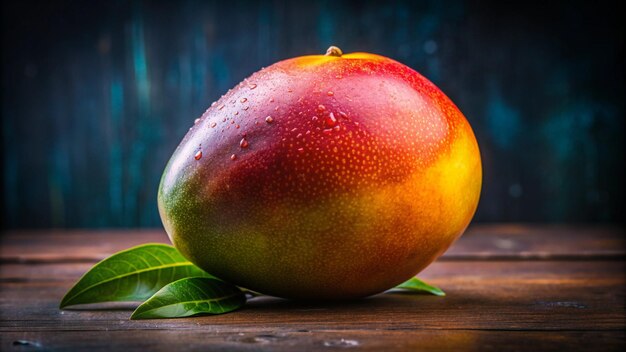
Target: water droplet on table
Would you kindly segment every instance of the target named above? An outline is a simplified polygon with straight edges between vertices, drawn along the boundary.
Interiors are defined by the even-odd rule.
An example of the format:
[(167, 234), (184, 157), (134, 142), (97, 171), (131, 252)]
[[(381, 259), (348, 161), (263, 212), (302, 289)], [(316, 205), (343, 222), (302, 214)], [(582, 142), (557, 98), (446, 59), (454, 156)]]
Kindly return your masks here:
[(343, 339), (335, 340), (328, 340), (323, 342), (324, 346), (329, 347), (355, 347), (359, 345), (359, 343), (357, 340), (345, 339), (341, 338)]

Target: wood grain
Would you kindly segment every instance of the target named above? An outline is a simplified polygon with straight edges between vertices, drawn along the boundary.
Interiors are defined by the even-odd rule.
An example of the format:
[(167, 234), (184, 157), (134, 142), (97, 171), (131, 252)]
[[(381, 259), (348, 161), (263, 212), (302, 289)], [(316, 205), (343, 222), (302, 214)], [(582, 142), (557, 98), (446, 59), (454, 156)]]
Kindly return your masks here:
[(123, 351), (172, 351), (177, 350), (208, 351), (316, 351), (320, 350), (405, 351), (558, 351), (569, 345), (573, 350), (590, 351), (621, 351), (624, 343), (624, 332), (586, 331), (560, 331), (547, 333), (539, 331), (419, 330), (315, 330), (299, 329), (295, 328), (290, 329), (218, 330), (207, 329), (189, 330), (146, 330), (84, 331), (12, 332), (0, 334), (0, 346), (17, 351), (45, 349), (52, 346), (54, 350)]
[[(605, 260), (611, 258), (626, 259), (626, 241), (623, 228), (613, 225), (596, 226), (586, 225), (524, 225), (518, 224), (484, 225), (472, 225), (461, 238), (446, 252), (440, 260), (463, 260), (508, 259), (512, 260), (599, 259)], [(170, 243), (164, 230), (110, 230), (106, 231), (80, 230), (40, 230), (38, 231), (9, 231), (0, 236), (0, 262), (29, 263), (68, 262), (89, 262), (98, 261), (118, 251), (149, 242)]]
[[(318, 330), (332, 324), (336, 328), (356, 328), (361, 329), (390, 328), (516, 330), (522, 329), (579, 330), (616, 330), (623, 326), (624, 308), (623, 298), (626, 291), (626, 279), (620, 275), (625, 269), (624, 262), (519, 262), (514, 264), (495, 261), (469, 264), (453, 262), (435, 263), (419, 276), (443, 288), (448, 294), (446, 298), (402, 293), (388, 293), (349, 303), (321, 304), (295, 302), (267, 297), (253, 298), (243, 311), (226, 315), (195, 318), (188, 322), (216, 325), (267, 326), (278, 328), (284, 325), (296, 324)], [(38, 330), (57, 329), (59, 321), (73, 330), (110, 329), (131, 327), (140, 328), (154, 326), (154, 321), (126, 322), (132, 311), (122, 309), (114, 312), (68, 310), (58, 311), (58, 303), (73, 283), (73, 279), (46, 279), (42, 277), (35, 280), (4, 282), (2, 305), (10, 311), (19, 308), (19, 314), (4, 318), (0, 326), (6, 329), (20, 328), (24, 320), (48, 321), (50, 325), (39, 324)], [(186, 319), (160, 321), (158, 327), (187, 328)], [(91, 323), (85, 327), (84, 319)], [(111, 321), (124, 323), (111, 325)], [(128, 304), (116, 306), (126, 308)], [(79, 275), (80, 271), (70, 270)]]
[(146, 350), (293, 351), (349, 349), (372, 351), (379, 350), (514, 350), (620, 350), (625, 347), (626, 309), (626, 286), (623, 229), (616, 227), (516, 225), (482, 225), (473, 227), (443, 258), (420, 273), (419, 277), (444, 289), (447, 297), (390, 292), (358, 301), (327, 303), (294, 302), (271, 297), (255, 297), (242, 309), (229, 314), (178, 319), (134, 321), (127, 320), (137, 303), (109, 304), (83, 307), (71, 310), (58, 310), (60, 299), (71, 286), (96, 260), (134, 244), (168, 240), (162, 231), (74, 232), (14, 232), (3, 235), (0, 268), (0, 350)]

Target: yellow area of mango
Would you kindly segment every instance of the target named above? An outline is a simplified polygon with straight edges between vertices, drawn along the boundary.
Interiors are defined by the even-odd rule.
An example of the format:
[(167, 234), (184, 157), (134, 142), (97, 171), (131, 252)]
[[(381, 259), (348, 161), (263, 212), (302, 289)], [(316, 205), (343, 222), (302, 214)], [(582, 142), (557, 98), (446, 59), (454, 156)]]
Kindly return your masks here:
[(300, 67), (304, 66), (309, 67), (313, 67), (337, 60), (354, 60), (352, 61), (360, 60), (379, 61), (390, 60), (387, 58), (379, 55), (367, 53), (359, 52), (354, 53), (345, 54), (340, 57), (335, 56), (317, 55), (311, 55), (298, 57), (288, 61)]

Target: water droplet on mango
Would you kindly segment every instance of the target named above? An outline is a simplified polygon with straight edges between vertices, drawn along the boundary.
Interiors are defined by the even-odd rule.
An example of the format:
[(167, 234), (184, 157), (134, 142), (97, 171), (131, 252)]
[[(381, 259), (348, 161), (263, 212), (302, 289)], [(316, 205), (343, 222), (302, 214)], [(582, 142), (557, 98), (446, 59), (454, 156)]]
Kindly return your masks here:
[(337, 120), (332, 112), (330, 112), (325, 119), (325, 122), (326, 126), (330, 127), (334, 127), (337, 123)]

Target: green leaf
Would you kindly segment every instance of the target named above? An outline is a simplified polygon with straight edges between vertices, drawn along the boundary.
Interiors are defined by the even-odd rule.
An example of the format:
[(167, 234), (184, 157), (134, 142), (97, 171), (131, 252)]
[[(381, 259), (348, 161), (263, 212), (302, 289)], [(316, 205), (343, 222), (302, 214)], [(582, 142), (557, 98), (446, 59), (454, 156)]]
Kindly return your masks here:
[(142, 301), (148, 298), (167, 284), (185, 277), (196, 276), (213, 277), (185, 259), (174, 247), (163, 244), (145, 244), (119, 252), (98, 263), (87, 272), (67, 293), (60, 304), (60, 309), (70, 305), (117, 301)]
[(163, 318), (184, 317), (201, 314), (220, 314), (232, 311), (244, 305), (246, 301), (246, 295), (237, 286), (215, 279), (195, 277), (181, 279), (165, 286), (135, 310), (130, 319), (148, 319)]
[(429, 293), (438, 296), (446, 296), (445, 292), (439, 288), (428, 284), (415, 277), (397, 286), (396, 288), (405, 289), (418, 292)]

